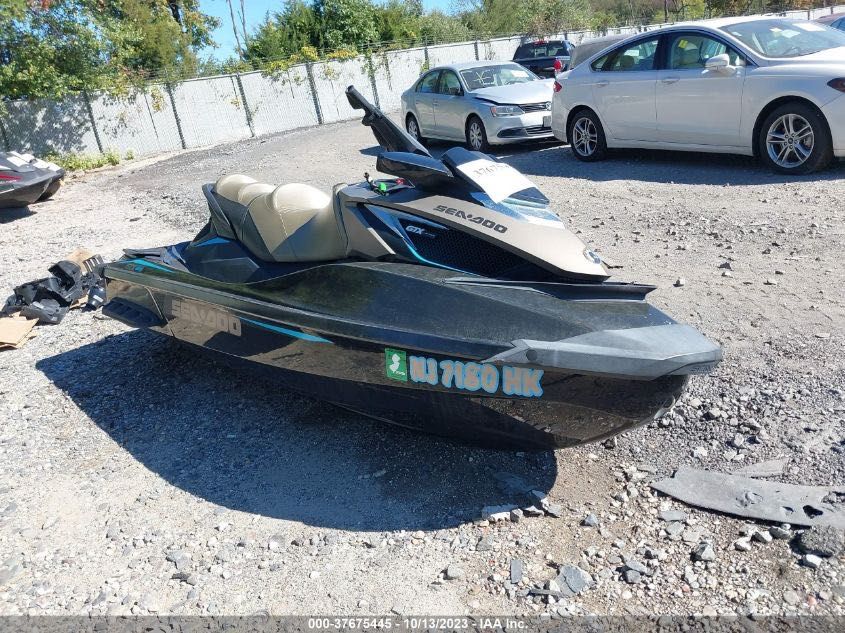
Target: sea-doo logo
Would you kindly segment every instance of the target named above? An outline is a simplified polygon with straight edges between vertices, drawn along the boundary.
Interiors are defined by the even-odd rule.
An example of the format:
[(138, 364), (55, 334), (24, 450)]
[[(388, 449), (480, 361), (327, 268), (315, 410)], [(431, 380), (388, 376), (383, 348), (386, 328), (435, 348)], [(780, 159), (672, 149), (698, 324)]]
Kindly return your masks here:
[(241, 323), (239, 319), (223, 312), (209, 308), (205, 308), (195, 303), (177, 299), (172, 300), (171, 312), (173, 317), (185, 319), (194, 323), (237, 336), (241, 336)]
[(482, 216), (464, 212), (463, 210), (457, 209), (443, 205), (438, 205), (433, 209), (458, 218), (464, 219), (499, 233), (503, 233), (507, 232), (508, 228)]

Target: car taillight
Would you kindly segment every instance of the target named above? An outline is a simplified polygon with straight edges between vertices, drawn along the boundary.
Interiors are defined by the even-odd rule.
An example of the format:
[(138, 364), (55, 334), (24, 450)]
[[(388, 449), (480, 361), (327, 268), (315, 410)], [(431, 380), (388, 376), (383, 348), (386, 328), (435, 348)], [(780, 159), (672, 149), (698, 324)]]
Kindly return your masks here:
[(562, 86), (559, 82), (555, 80), (553, 85), (553, 89), (556, 94), (562, 90)]
[(827, 85), (841, 92), (845, 92), (845, 78), (837, 78), (829, 81)]
[(553, 64), (555, 72), (559, 72), (563, 69), (563, 65), (560, 59), (555, 59), (554, 64)]
[(7, 174), (0, 172), (0, 180), (15, 181), (21, 180), (20, 176), (13, 175), (11, 174)]

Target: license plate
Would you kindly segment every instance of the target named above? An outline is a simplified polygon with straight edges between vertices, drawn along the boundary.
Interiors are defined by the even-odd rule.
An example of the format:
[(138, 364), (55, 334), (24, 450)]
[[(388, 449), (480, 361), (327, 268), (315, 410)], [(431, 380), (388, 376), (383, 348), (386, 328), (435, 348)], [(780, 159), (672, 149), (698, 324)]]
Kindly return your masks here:
[(544, 128), (550, 128), (551, 126), (551, 115), (547, 115), (543, 117), (543, 122), (542, 124)]

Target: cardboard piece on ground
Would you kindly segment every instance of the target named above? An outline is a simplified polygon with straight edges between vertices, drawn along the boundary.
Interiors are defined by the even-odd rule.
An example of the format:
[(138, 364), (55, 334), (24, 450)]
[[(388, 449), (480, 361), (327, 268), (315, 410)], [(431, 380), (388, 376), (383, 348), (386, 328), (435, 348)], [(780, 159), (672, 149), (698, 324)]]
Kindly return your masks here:
[(84, 261), (94, 256), (95, 254), (83, 247), (81, 247), (76, 249), (63, 258), (63, 260), (67, 260), (75, 263), (81, 267)]
[(37, 322), (37, 319), (28, 319), (19, 315), (0, 317), (0, 349), (11, 348), (16, 349), (23, 345), (26, 341), (35, 334), (31, 331)]

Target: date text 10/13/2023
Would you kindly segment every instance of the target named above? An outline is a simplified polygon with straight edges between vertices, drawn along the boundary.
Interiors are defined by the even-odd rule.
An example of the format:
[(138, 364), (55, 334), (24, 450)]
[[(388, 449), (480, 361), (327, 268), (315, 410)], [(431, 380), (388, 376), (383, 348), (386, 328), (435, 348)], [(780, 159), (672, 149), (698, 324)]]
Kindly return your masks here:
[(543, 370), (523, 367), (502, 366), (501, 368), (492, 364), (460, 361), (456, 360), (442, 360), (421, 356), (408, 356), (406, 365), (406, 353), (401, 350), (385, 349), (387, 375), (390, 378), (403, 381), (409, 378), (411, 382), (442, 386), (448, 389), (455, 389), (472, 392), (481, 391), (491, 394), (502, 393), (508, 396), (539, 398), (544, 394), (541, 384)]

